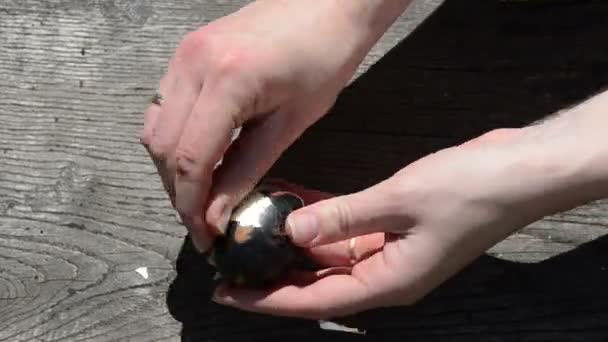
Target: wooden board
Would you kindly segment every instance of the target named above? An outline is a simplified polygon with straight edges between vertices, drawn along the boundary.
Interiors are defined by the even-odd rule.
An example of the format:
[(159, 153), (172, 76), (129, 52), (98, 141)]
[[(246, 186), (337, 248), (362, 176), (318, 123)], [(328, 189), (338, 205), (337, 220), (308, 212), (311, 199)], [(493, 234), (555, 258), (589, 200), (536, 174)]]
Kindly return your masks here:
[[(367, 336), (322, 332), (314, 322), (268, 317), (240, 312), (209, 303), (210, 271), (190, 247), (183, 228), (177, 223), (153, 167), (137, 139), (146, 103), (182, 34), (244, 5), (247, 1), (176, 0), (94, 1), (60, 0), (0, 0), (0, 285), (0, 341), (243, 341), (332, 337), (336, 340), (447, 341), (608, 341), (608, 250), (606, 202), (596, 202), (536, 223), (491, 249), (487, 255), (414, 307), (369, 312), (350, 318), (349, 323), (367, 329)], [(608, 83), (607, 2), (597, 1), (514, 2), (449, 0), (435, 10), (442, 1), (419, 1), (393, 26), (364, 61), (353, 84), (346, 90), (330, 114), (310, 130), (281, 159), (270, 173), (327, 191), (350, 192), (371, 185), (427, 153), (458, 143), (495, 127), (523, 125), (594, 94)], [(432, 12), (423, 25), (416, 26)]]

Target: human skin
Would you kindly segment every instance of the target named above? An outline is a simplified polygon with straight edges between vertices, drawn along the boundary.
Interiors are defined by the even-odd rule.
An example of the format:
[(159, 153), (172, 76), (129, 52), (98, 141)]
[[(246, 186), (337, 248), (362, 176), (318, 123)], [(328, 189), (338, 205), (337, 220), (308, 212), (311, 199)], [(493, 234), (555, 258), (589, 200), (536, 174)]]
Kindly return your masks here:
[[(329, 268), (317, 274), (301, 273), (289, 278), (299, 285), (287, 282), (264, 292), (219, 287), (214, 300), (246, 310), (285, 316), (320, 318), (333, 317), (378, 307), (414, 303), (500, 240), (522, 227), (545, 216), (606, 196), (606, 152), (601, 143), (606, 114), (606, 94), (602, 94), (543, 123), (529, 127), (493, 131), (460, 146), (444, 149), (406, 166), (394, 176), (361, 192), (325, 199), (330, 195), (297, 188), (315, 203), (293, 213), (288, 220), (289, 234), (295, 243), (308, 248), (309, 252)], [(231, 209), (246, 195), (294, 140), (327, 112), (367, 52), (410, 2), (401, 0), (338, 1), (258, 0), (187, 35), (180, 43), (159, 88), (166, 102), (161, 106), (153, 105), (147, 110), (141, 140), (149, 150), (172, 201), (200, 252), (207, 250), (216, 234), (222, 234)], [(349, 262), (347, 249), (351, 237), (356, 237), (356, 263)], [(230, 145), (231, 130), (243, 126), (240, 138)]]
[[(604, 143), (605, 128), (608, 123), (608, 92), (599, 95), (540, 124), (524, 128), (494, 130), (461, 145), (439, 151), (406, 166), (388, 179), (360, 192), (328, 198), (328, 194), (316, 195), (297, 187), (292, 189), (314, 203), (292, 213), (287, 220), (289, 234), (295, 243), (308, 249), (312, 256), (324, 261), (327, 268), (317, 273), (300, 272), (281, 284), (263, 291), (234, 288), (220, 285), (213, 300), (219, 303), (266, 314), (316, 319), (324, 319), (351, 314), (374, 308), (413, 304), (470, 263), (488, 249), (517, 230), (548, 215), (570, 209), (608, 196), (608, 144)], [(350, 238), (357, 238), (356, 254), (360, 258), (351, 265), (347, 259)]]
[[(147, 110), (141, 140), (151, 154), (171, 200), (191, 234), (194, 243), (201, 252), (207, 250), (215, 235), (224, 233), (231, 210), (253, 188), (287, 147), (311, 125), (328, 111), (369, 50), (410, 2), (405, 0), (328, 0), (313, 2), (305, 0), (258, 0), (231, 14), (210, 23), (186, 35), (178, 47), (160, 84), (160, 92), (165, 100), (162, 106), (153, 105)], [(238, 140), (231, 144), (231, 130), (243, 126)], [(223, 158), (221, 166), (214, 171), (215, 166)]]

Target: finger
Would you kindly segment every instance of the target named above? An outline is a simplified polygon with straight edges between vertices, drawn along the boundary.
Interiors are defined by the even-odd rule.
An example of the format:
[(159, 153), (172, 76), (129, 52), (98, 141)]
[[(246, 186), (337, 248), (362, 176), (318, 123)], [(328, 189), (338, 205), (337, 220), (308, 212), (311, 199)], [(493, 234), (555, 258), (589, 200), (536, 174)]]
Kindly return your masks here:
[(149, 146), (152, 140), (153, 134), (153, 130), (160, 114), (160, 107), (156, 104), (150, 104), (144, 113), (144, 123), (143, 128), (140, 134), (140, 143), (148, 149)]
[(217, 170), (217, 175), (214, 179), (213, 191), (209, 204), (206, 219), (208, 223), (220, 232), (225, 231), (231, 212), (238, 202), (244, 198), (267, 172), (285, 149), (295, 138), (295, 133), (287, 127), (292, 122), (287, 122), (284, 116), (273, 115), (265, 118), (261, 121), (244, 127), (238, 140), (233, 143), (225, 154), (223, 163)]
[(373, 233), (330, 244), (322, 245), (304, 251), (307, 255), (318, 263), (326, 267), (345, 266), (353, 265), (380, 251), (386, 242), (384, 233)]
[[(310, 249), (305, 249), (304, 253), (321, 265), (329, 267), (338, 266), (349, 266), (382, 249), (385, 242), (384, 233), (375, 233), (329, 244), (320, 246)], [(304, 202), (307, 205), (326, 199), (334, 197), (332, 194), (325, 192), (313, 189), (279, 178), (266, 178), (261, 184), (297, 194)]]
[(140, 140), (151, 158), (160, 177), (164, 188), (170, 199), (173, 206), (174, 206), (174, 198), (172, 188), (173, 181), (167, 171), (167, 170), (159, 159), (155, 157), (151, 150), (150, 145), (152, 138), (155, 124), (160, 115), (160, 106), (153, 104), (146, 111), (144, 115), (144, 120), (145, 122), (144, 127), (140, 136)]
[(191, 115), (187, 119), (183, 132), (176, 149), (176, 207), (182, 216), (184, 222), (192, 234), (193, 240), (200, 251), (206, 251), (212, 242), (211, 232), (204, 221), (204, 211), (215, 166), (221, 159), (226, 149), (231, 142), (235, 121), (240, 112), (240, 106), (230, 97), (212, 90), (205, 88), (194, 105)]
[(221, 304), (235, 307), (243, 310), (272, 315), (312, 319), (327, 319), (346, 315), (372, 307), (374, 299), (374, 291), (358, 279), (348, 274), (335, 274), (321, 278), (315, 282), (306, 286), (286, 285), (270, 290), (255, 290), (240, 288), (230, 288), (223, 284), (219, 286), (214, 295), (214, 301)]
[[(316, 247), (311, 249), (303, 250), (307, 255), (320, 264), (327, 267), (342, 266), (349, 266), (365, 258), (382, 249), (385, 242), (385, 233), (375, 233)], [(335, 196), (329, 193), (313, 189), (279, 178), (266, 178), (261, 185), (266, 185), (286, 191), (295, 193), (304, 200), (305, 205), (311, 204)]]
[(284, 179), (278, 178), (265, 178), (261, 183), (262, 186), (268, 186), (284, 191), (291, 192), (299, 196), (303, 200), (305, 204), (311, 204), (317, 202), (321, 200), (328, 199), (335, 196), (335, 195), (325, 192), (307, 187)]
[[(140, 142), (145, 148), (153, 162), (156, 168), (157, 172), (161, 179), (162, 185), (169, 196), (173, 206), (174, 204), (174, 199), (173, 194), (171, 191), (171, 185), (173, 181), (168, 175), (165, 169), (161, 164), (160, 160), (154, 156), (151, 147), (155, 131), (157, 121), (160, 116), (161, 108), (158, 103), (150, 103), (144, 114), (144, 123), (142, 131), (140, 133)], [(171, 88), (174, 81), (173, 73), (168, 73), (163, 76), (159, 85), (160, 93), (166, 93)]]
[[(161, 107), (158, 103), (150, 103), (147, 109), (144, 113), (144, 126), (140, 136), (140, 141), (145, 147), (149, 148), (153, 138), (154, 134), (154, 130), (159, 117), (160, 117)], [(176, 81), (175, 73), (171, 69), (164, 75), (163, 75), (159, 83), (159, 88), (158, 90), (160, 94), (167, 94), (175, 85), (175, 79)]]
[(286, 222), (286, 230), (295, 244), (305, 247), (313, 247), (348, 239), (354, 237), (379, 232), (384, 232), (388, 229), (392, 230), (397, 229), (401, 232), (414, 224), (413, 218), (408, 213), (394, 184), (389, 180), (357, 193), (336, 197), (311, 204), (290, 214)]
[[(345, 267), (333, 267), (317, 272), (301, 272), (295, 275), (297, 281), (294, 283), (282, 282), (268, 289), (250, 289), (239, 287), (230, 287), (223, 282), (214, 293), (214, 300), (221, 304), (233, 306), (244, 310), (274, 315), (314, 319), (326, 319), (350, 314), (376, 307), (388, 306), (403, 302), (403, 298), (396, 298), (398, 289), (400, 285), (398, 279), (405, 273), (406, 278), (410, 272), (414, 279), (416, 272), (412, 272), (412, 267), (405, 267), (407, 262), (398, 262), (400, 256), (399, 247), (394, 244), (353, 266)], [(408, 261), (415, 262), (415, 258)]]
[(310, 271), (294, 270), (288, 273), (282, 282), (283, 286), (290, 285), (303, 286), (307, 286), (323, 278), (331, 275), (342, 274), (350, 275), (352, 272), (352, 266), (334, 266), (327, 268), (323, 269), (314, 271)]
[(197, 75), (190, 72), (173, 59), (170, 64), (167, 74), (160, 84), (160, 93), (164, 100), (153, 126), (152, 131), (152, 137), (149, 147), (152, 157), (160, 170), (159, 172), (164, 181), (165, 187), (171, 199), (173, 205), (175, 208), (175, 175), (176, 171), (175, 150), (182, 132), (185, 121), (190, 114), (192, 106), (200, 92), (202, 80), (196, 78)]

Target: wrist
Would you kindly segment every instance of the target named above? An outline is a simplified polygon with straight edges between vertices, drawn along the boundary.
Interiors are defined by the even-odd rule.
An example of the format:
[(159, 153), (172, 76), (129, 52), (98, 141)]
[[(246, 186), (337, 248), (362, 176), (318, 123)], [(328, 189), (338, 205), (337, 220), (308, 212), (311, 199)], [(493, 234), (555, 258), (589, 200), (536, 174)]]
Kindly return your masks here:
[(562, 111), (543, 123), (538, 125), (525, 128), (526, 136), (523, 146), (529, 151), (526, 156), (528, 163), (541, 166), (534, 169), (532, 178), (537, 185), (531, 187), (537, 190), (536, 200), (545, 203), (535, 205), (542, 207), (541, 215), (548, 215), (573, 208), (608, 196), (608, 144), (604, 143), (606, 139), (605, 128), (608, 124), (608, 91), (567, 110)]
[(579, 175), (582, 185), (586, 188), (591, 200), (596, 200), (608, 197), (608, 147), (606, 129), (608, 126), (608, 91), (605, 91), (580, 104), (564, 115), (564, 123), (570, 122), (572, 129), (569, 138), (566, 142), (570, 147), (566, 149), (579, 165), (580, 170)]
[(395, 21), (410, 5), (413, 0), (362, 0), (358, 1), (346, 0), (335, 0), (336, 9), (339, 13), (343, 13), (355, 32), (360, 35), (369, 49), (386, 32)]
[[(372, 48), (399, 16), (409, 5), (412, 0), (334, 0), (330, 1), (322, 1), (318, 4), (313, 5), (313, 10), (318, 12), (311, 29), (303, 32), (305, 38), (298, 42), (298, 48), (294, 50), (297, 54), (292, 57), (292, 61), (302, 58), (302, 65), (308, 65), (312, 59), (320, 62), (324, 73), (330, 70), (332, 86), (339, 88), (346, 86), (359, 65)], [(299, 4), (303, 4), (307, 7), (311, 5), (303, 0)], [(301, 52), (306, 51), (312, 53), (313, 59), (310, 54)], [(284, 4), (294, 4), (287, 0)]]

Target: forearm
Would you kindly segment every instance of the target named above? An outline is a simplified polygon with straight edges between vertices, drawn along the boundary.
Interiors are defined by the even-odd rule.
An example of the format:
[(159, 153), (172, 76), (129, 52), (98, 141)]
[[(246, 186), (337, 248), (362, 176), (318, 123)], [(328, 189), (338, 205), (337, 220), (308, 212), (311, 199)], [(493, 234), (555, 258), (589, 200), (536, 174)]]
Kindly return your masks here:
[(538, 192), (538, 201), (544, 201), (546, 206), (544, 214), (551, 214), (558, 211), (570, 209), (588, 202), (608, 197), (608, 136), (607, 132), (608, 124), (608, 92), (603, 92), (575, 106), (563, 110), (537, 125), (526, 128), (526, 139), (524, 144), (530, 152), (528, 157), (531, 165), (541, 166), (534, 169), (536, 181), (541, 183), (532, 185)]
[(373, 45), (389, 28), (395, 21), (411, 4), (412, 0), (336, 0), (337, 8), (346, 16), (348, 21), (358, 30), (365, 39), (368, 44)]

